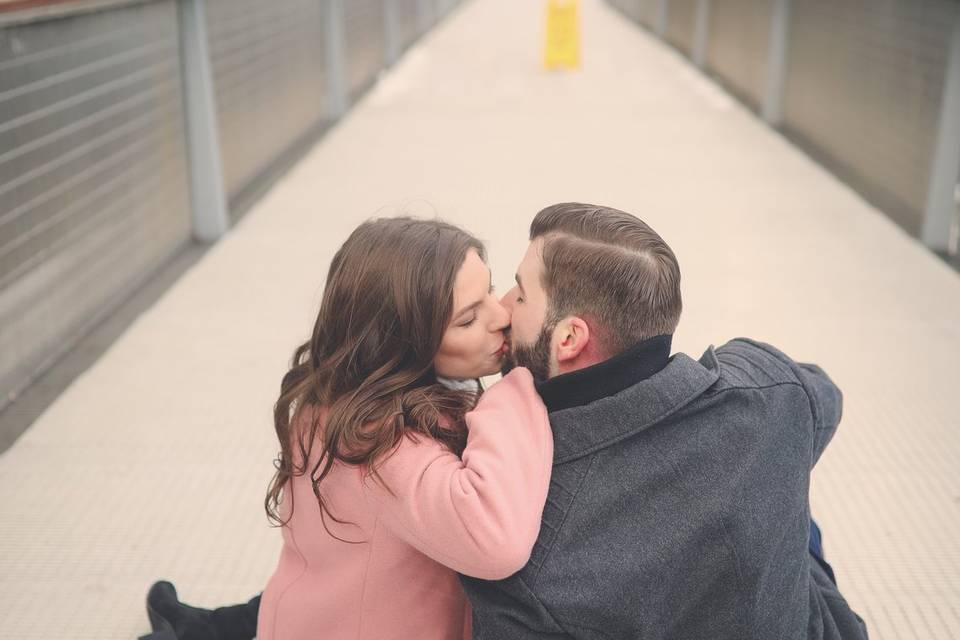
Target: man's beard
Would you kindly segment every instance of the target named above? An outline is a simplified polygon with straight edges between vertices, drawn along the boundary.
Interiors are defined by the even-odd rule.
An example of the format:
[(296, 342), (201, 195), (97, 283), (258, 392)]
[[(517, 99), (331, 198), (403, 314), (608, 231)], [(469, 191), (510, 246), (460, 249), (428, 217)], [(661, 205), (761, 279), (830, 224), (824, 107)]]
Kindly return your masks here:
[(511, 337), (510, 344), (510, 349), (506, 356), (501, 372), (504, 376), (515, 367), (519, 366), (528, 368), (536, 380), (547, 380), (550, 376), (550, 367), (551, 341), (553, 330), (557, 323), (545, 323), (536, 340), (533, 344), (521, 344)]

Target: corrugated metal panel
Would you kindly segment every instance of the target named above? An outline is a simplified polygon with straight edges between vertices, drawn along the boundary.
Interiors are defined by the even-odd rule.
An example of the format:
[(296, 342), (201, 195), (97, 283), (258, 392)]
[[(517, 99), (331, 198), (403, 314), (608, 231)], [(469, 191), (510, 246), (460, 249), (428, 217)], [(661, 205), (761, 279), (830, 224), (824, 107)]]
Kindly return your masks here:
[(286, 0), (276, 3), (259, 0), (206, 0), (210, 55), (219, 124), (219, 133), (226, 188), (229, 198), (234, 199), (278, 158), (304, 136), (329, 117), (326, 83), (326, 49), (322, 2), (318, 0)]
[(889, 0), (881, 3), (870, 0), (806, 0), (792, 3), (784, 107), (784, 128), (789, 134), (805, 143), (822, 161), (884, 209), (911, 233), (919, 233), (924, 208), (939, 114), (950, 34), (960, 6), (952, 0)]
[(407, 48), (419, 37), (418, 6), (418, 0), (394, 0), (397, 6), (398, 36), (401, 51)]
[(692, 52), (698, 3), (697, 0), (670, 0), (669, 5), (666, 38), (673, 45), (689, 56)]
[(754, 108), (759, 108), (764, 96), (769, 56), (774, 0), (723, 0), (710, 2), (710, 21), (707, 39), (706, 67), (720, 77), (730, 89)]
[(345, 41), (346, 57), (346, 86), (351, 99), (355, 98), (368, 87), (385, 64), (385, 24), (383, 0), (349, 0), (344, 3)]
[(191, 225), (185, 151), (176, 3), (155, 2), (9, 27), (0, 32), (0, 328), (0, 394), (23, 385), (189, 239)]

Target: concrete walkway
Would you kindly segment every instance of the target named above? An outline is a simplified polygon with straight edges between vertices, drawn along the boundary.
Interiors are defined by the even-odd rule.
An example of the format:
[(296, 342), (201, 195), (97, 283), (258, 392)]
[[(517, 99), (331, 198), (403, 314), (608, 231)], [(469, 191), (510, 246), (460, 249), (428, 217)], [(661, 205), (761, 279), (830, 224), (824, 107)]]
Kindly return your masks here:
[(0, 459), (0, 637), (128, 639), (149, 630), (141, 601), (151, 580), (172, 578), (187, 601), (209, 605), (245, 600), (261, 589), (275, 562), (280, 535), (266, 524), (261, 504), (275, 452), (270, 410), (292, 348), (309, 333), (329, 260), (350, 229), (372, 213), (437, 213), (487, 239), (497, 286), (507, 288), (525, 245), (525, 229), (532, 215), (545, 204), (572, 199), (615, 205), (645, 218), (675, 248), (683, 268), (685, 309), (675, 348), (698, 356), (706, 346), (743, 334), (774, 343), (795, 357), (820, 363), (846, 392), (845, 418), (815, 473), (812, 502), (842, 587), (877, 639), (947, 639), (960, 633), (960, 277), (670, 51), (597, 0), (583, 1), (584, 65), (578, 73), (552, 74), (540, 70), (541, 2), (474, 0), (456, 12), (405, 59), (217, 245), (149, 310)]

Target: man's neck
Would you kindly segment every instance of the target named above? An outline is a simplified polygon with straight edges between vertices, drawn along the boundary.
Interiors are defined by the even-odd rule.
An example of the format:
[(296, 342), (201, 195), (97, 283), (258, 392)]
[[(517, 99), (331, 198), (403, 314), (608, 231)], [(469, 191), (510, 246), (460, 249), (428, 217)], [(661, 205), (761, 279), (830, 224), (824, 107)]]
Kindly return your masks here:
[(672, 336), (666, 335), (650, 338), (606, 360), (553, 377), (546, 381), (536, 380), (536, 387), (550, 412), (585, 405), (605, 397), (614, 395), (661, 371), (669, 362)]

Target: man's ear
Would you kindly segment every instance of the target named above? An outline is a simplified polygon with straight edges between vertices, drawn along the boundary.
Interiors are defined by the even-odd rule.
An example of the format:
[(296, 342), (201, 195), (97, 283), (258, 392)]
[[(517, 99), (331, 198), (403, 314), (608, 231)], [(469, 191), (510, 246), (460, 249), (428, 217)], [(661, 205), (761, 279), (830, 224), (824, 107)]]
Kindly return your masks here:
[(555, 338), (557, 363), (564, 363), (574, 360), (582, 353), (589, 343), (591, 338), (589, 326), (582, 318), (575, 316), (569, 316), (557, 324), (554, 333)]

